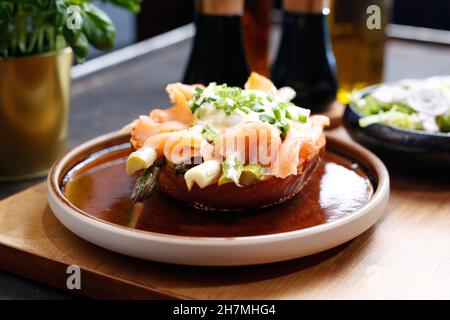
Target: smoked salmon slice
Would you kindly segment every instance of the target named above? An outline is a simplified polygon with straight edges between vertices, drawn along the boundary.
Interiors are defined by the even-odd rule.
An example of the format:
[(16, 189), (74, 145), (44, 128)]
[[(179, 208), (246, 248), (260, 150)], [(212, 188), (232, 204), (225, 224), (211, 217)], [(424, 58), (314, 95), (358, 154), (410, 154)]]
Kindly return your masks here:
[(244, 164), (254, 163), (258, 163), (264, 166), (269, 166), (272, 164), (276, 157), (281, 144), (281, 140), (279, 131), (271, 125), (265, 122), (251, 122), (237, 125), (233, 127), (226, 129), (219, 140), (216, 145), (217, 152), (224, 158), (235, 156)]
[(179, 83), (176, 83), (167, 85), (166, 90), (168, 93), (171, 101), (174, 105), (167, 109), (155, 109), (150, 112), (150, 117), (156, 122), (177, 121), (186, 125), (192, 123), (194, 116), (191, 111), (189, 107), (189, 102), (192, 98), (195, 92), (195, 87), (198, 87), (198, 85), (187, 85)]
[(249, 89), (260, 90), (266, 92), (270, 94), (275, 94), (277, 93), (277, 89), (271, 80), (255, 72), (252, 72), (250, 76), (245, 84), (245, 89)]
[(325, 137), (323, 133), (323, 128), (329, 124), (329, 119), (324, 116), (311, 116), (309, 125), (301, 129), (303, 130), (290, 130), (282, 144), (276, 161), (272, 167), (270, 173), (275, 176), (281, 178), (285, 178), (290, 175), (295, 175), (301, 173), (303, 169), (302, 164), (316, 155), (325, 143)]
[(187, 127), (185, 124), (178, 121), (156, 122), (151, 118), (147, 116), (140, 116), (134, 124), (134, 128), (131, 129), (132, 136), (131, 141), (132, 145), (137, 149), (143, 146), (144, 143), (147, 138), (156, 134), (167, 132), (179, 131)]

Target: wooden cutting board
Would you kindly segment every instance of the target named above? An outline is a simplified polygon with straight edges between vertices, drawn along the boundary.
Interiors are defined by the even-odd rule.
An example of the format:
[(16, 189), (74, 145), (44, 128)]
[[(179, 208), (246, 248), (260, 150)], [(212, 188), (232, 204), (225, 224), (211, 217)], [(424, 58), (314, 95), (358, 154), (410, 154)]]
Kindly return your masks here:
[(423, 298), (450, 299), (450, 184), (415, 178), (407, 178), (391, 174), (391, 200), (385, 216), (373, 227), (357, 238), (337, 248), (312, 256), (291, 261), (260, 266), (216, 268), (179, 266), (143, 261), (113, 253), (84, 241), (67, 230), (56, 220), (48, 206), (45, 184), (40, 184), (0, 202), (0, 268), (66, 290), (67, 266), (74, 264), (81, 268), (81, 290), (72, 290), (75, 293), (94, 298), (183, 298), (206, 299), (320, 299)]

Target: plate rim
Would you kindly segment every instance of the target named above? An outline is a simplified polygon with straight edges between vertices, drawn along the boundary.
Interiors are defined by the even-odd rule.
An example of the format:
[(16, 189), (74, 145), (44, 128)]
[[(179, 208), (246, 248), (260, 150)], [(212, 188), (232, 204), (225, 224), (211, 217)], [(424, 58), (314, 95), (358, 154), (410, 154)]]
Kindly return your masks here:
[[(364, 157), (367, 162), (371, 164), (371, 168), (372, 173), (376, 173), (377, 183), (376, 189), (370, 201), (361, 208), (350, 214), (342, 218), (319, 225), (307, 228), (278, 233), (261, 235), (232, 237), (205, 237), (174, 235), (142, 230), (133, 229), (100, 219), (78, 208), (69, 201), (64, 195), (60, 187), (61, 175), (70, 160), (81, 152), (94, 147), (98, 144), (116, 140), (124, 139), (130, 135), (117, 131), (108, 133), (87, 141), (64, 154), (52, 167), (48, 176), (47, 185), (49, 201), (53, 201), (76, 219), (95, 226), (106, 231), (117, 232), (125, 236), (173, 244), (212, 246), (230, 246), (272, 242), (304, 237), (325, 232), (338, 228), (351, 222), (368, 213), (389, 195), (389, 175), (386, 168), (380, 159), (367, 149), (355, 143), (351, 143), (339, 138), (327, 136), (327, 141), (331, 141), (335, 144), (339, 144), (347, 150), (355, 150), (359, 156), (359, 158)], [(365, 161), (359, 161), (366, 166)], [(54, 213), (59, 220), (58, 214)]]

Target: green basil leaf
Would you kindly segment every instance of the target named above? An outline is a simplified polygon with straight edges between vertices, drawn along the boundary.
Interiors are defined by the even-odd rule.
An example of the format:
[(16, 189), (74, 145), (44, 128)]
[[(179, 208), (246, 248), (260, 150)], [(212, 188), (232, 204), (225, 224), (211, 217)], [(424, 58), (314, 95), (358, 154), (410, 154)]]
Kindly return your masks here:
[(67, 19), (67, 7), (64, 0), (55, 0), (55, 4), (54, 2), (55, 8), (55, 17), (54, 19), (55, 25), (59, 27), (64, 25)]
[(82, 32), (74, 43), (69, 43), (74, 53), (78, 63), (82, 63), (84, 62), (86, 58), (88, 53), (89, 43), (87, 38)]
[(110, 0), (110, 2), (116, 5), (126, 9), (134, 13), (138, 13), (140, 11), (141, 5), (142, 0)]
[(112, 21), (105, 12), (90, 3), (84, 3), (82, 13), (84, 22), (83, 27), (84, 33), (91, 44), (96, 48), (100, 50), (105, 50), (113, 48), (115, 42), (116, 36), (116, 32), (115, 27)]

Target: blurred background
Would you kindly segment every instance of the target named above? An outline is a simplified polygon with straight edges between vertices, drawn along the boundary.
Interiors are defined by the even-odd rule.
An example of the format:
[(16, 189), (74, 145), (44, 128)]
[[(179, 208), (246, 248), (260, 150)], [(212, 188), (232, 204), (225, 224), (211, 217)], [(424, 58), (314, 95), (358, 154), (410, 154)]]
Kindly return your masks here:
[[(119, 9), (110, 5), (106, 5), (99, 3), (99, 6), (109, 14), (117, 26), (117, 38), (116, 49), (123, 47), (136, 42), (165, 32), (194, 21), (194, 6), (195, 0), (184, 0), (148, 1), (143, 2), (141, 13), (136, 16), (128, 12)], [(450, 8), (450, 1), (446, 0), (433, 0), (424, 2), (423, 0), (394, 0), (392, 10), (391, 24), (402, 26), (410, 26), (450, 31), (450, 20), (449, 16)], [(391, 30), (390, 36), (411, 39), (413, 39), (419, 36), (421, 41), (440, 42), (450, 44), (450, 36), (443, 35), (437, 39), (432, 35), (419, 35), (406, 31), (402, 32), (399, 30)], [(275, 0), (274, 5), (273, 20), (280, 22), (280, 14), (281, 0)], [(89, 58), (93, 58), (106, 53), (92, 49)]]
[[(38, 105), (36, 114), (20, 114), (11, 121), (0, 115), (0, 140), (3, 164), (3, 173), (0, 161), (0, 181), (3, 174), (10, 174), (0, 185), (0, 200), (38, 182), (33, 180), (14, 182), (18, 175), (11, 168), (37, 171), (30, 166), (31, 159), (41, 166), (39, 155), (48, 154), (50, 159), (43, 159), (45, 170), (35, 177), (42, 177), (59, 153), (96, 136), (119, 129), (140, 114), (146, 114), (153, 108), (165, 108), (169, 103), (164, 87), (169, 83), (182, 80), (192, 52), (195, 32), (193, 25), (195, 13), (195, 0), (169, 0), (161, 1), (143, 0), (141, 13), (135, 15), (98, 0), (94, 3), (102, 8), (116, 24), (117, 36), (114, 48), (108, 51), (100, 51), (90, 48), (87, 62), (71, 68), (72, 59), (69, 55), (57, 63), (41, 64), (41, 68), (36, 68), (36, 63), (30, 63), (31, 71), (14, 72), (17, 68), (5, 68), (8, 63), (14, 64), (14, 59), (4, 60), (5, 70), (10, 70), (10, 76), (0, 69), (0, 80), (4, 79), (5, 95), (0, 90), (0, 112), (2, 105), (1, 98), (12, 94), (10, 79), (25, 83), (30, 99), (23, 102), (24, 90), (17, 90), (17, 105)], [(339, 96), (344, 103), (349, 90), (384, 81), (394, 81), (406, 78), (423, 78), (439, 74), (450, 74), (450, 0), (331, 0), (328, 18), (332, 43), (338, 66), (340, 88), (348, 91)], [(281, 0), (246, 0), (243, 22), (244, 33), (253, 28), (253, 33), (243, 42), (254, 52), (262, 54), (263, 62), (268, 55), (271, 63), (275, 60), (282, 32), (283, 14), (281, 8)], [(0, 272), (0, 294), (12, 298), (34, 298), (67, 297), (63, 294), (50, 290)], [(360, 17), (367, 18), (366, 9), (371, 4), (383, 5), (383, 25), (380, 32), (368, 32)], [(36, 150), (36, 124), (54, 123), (54, 131), (43, 128), (40, 140), (43, 148), (52, 149), (53, 153)], [(35, 88), (47, 82), (50, 92), (61, 91), (64, 95), (53, 97), (53, 104)], [(269, 73), (267, 61), (260, 72), (253, 58), (252, 69), (265, 74)], [(60, 70), (65, 81), (51, 77)], [(265, 31), (270, 34), (270, 41), (263, 40)], [(53, 90), (54, 80), (58, 80), (55, 86), (64, 90)], [(11, 105), (11, 101), (5, 101), (5, 111)], [(27, 133), (22, 127), (29, 128), (32, 134)], [(266, 7), (273, 8), (267, 16)], [(331, 94), (334, 101), (336, 91)], [(317, 60), (313, 53), (311, 60)], [(175, 29), (179, 31), (166, 34)], [(16, 133), (23, 133), (22, 138)]]
[[(132, 120), (138, 114), (145, 114), (153, 108), (166, 107), (168, 100), (164, 88), (166, 84), (181, 81), (185, 83), (208, 83), (214, 81), (231, 85), (243, 85), (250, 71), (255, 71), (270, 78), (277, 87), (290, 86), (298, 93), (293, 102), (300, 106), (307, 106), (314, 112), (333, 111), (333, 106), (347, 104), (355, 90), (385, 81), (389, 82), (407, 78), (420, 78), (450, 73), (450, 0), (294, 0), (238, 0), (202, 1), (190, 0), (142, 1), (141, 10), (136, 14), (113, 5), (116, 1), (93, 0), (94, 4), (104, 10), (116, 25), (116, 38), (95, 39), (94, 35), (103, 33), (92, 33), (89, 41), (81, 45), (81, 56), (74, 50), (78, 62), (82, 62), (87, 54), (87, 61), (71, 68), (72, 61), (68, 53), (54, 53), (53, 60), (31, 55), (21, 60), (10, 59), (0, 60), (0, 94), (0, 110), (26, 110), (35, 108), (39, 114), (4, 112), (0, 118), (0, 133), (6, 137), (12, 133), (21, 132), (21, 143), (11, 142), (7, 139), (0, 140), (0, 146), (10, 154), (22, 153), (20, 159), (43, 158), (36, 162), (36, 170), (17, 161), (18, 156), (4, 157), (0, 175), (17, 178), (25, 166), (31, 172), (43, 175), (56, 157), (63, 150), (103, 133), (116, 130)], [(40, 150), (36, 152), (35, 123), (52, 123), (47, 127), (43, 126)], [(379, 8), (379, 27), (369, 28), (371, 8)], [(207, 3), (220, 10), (238, 4), (236, 12), (204, 11)], [(48, 95), (39, 95), (41, 84), (47, 87)], [(29, 85), (29, 74), (33, 75), (33, 85)], [(312, 9), (318, 3), (321, 9)]]

